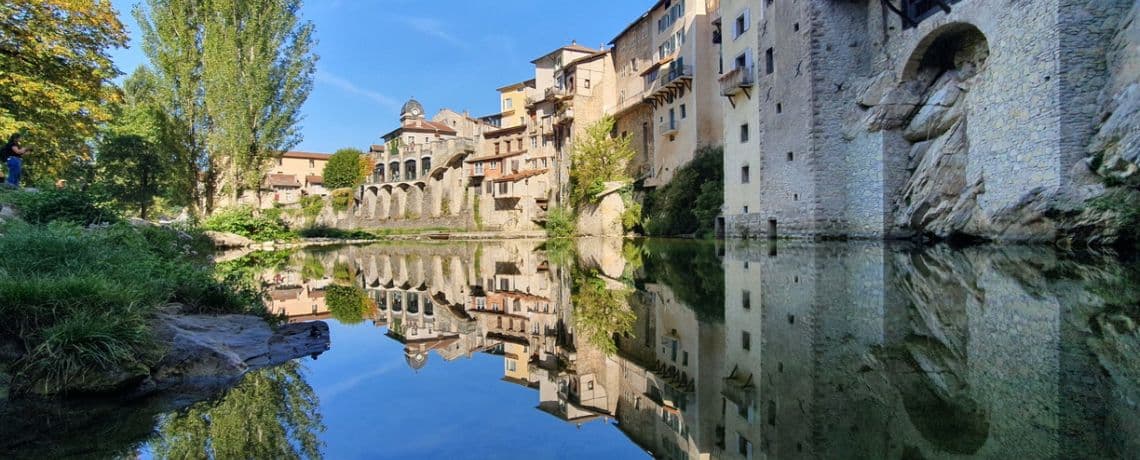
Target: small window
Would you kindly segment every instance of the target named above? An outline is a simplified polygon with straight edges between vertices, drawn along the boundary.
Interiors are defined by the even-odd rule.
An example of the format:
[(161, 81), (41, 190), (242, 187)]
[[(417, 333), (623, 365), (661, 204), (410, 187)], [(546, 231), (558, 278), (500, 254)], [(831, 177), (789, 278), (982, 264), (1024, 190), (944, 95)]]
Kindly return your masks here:
[(747, 143), (749, 140), (750, 131), (749, 133), (749, 127), (747, 123), (740, 125), (740, 143)]
[(777, 114), (783, 113), (782, 112), (782, 105), (781, 103), (777, 103), (776, 106), (776, 110)]
[(681, 119), (685, 119), (687, 116), (687, 109), (685, 104), (681, 104), (680, 107), (680, 113)]
[(507, 98), (504, 103), (504, 108), (507, 109), (511, 109), (513, 106), (513, 99)]
[(751, 309), (751, 292), (748, 290), (744, 290), (742, 293), (742, 308), (746, 310)]
[(310, 168), (314, 168), (315, 166), (315, 160), (310, 159), (309, 162), (309, 166)]
[(584, 79), (583, 81), (583, 85), (585, 89), (589, 89), (591, 86), (591, 84), (590, 79)]
[(500, 153), (500, 145), (497, 141), (495, 144), (494, 142), (494, 151), (496, 154)]
[(746, 331), (742, 331), (742, 348), (747, 351), (750, 350), (750, 333)]
[(746, 165), (741, 167), (741, 183), (746, 184), (750, 182), (750, 167)]
[(687, 351), (684, 351), (683, 353), (682, 360), (682, 364), (683, 366), (687, 366), (688, 364), (688, 357), (689, 355)]
[(787, 161), (790, 162), (794, 161), (794, 153), (792, 152), (787, 152), (786, 157)]
[(594, 388), (594, 383), (593, 381), (589, 381), (588, 383), (587, 381), (587, 390), (593, 390)]
[(283, 160), (282, 158), (278, 158), (277, 161), (278, 166), (282, 166), (283, 164)]
[(739, 55), (734, 59), (734, 69), (744, 69), (747, 65), (747, 55), (743, 53)]
[(766, 74), (772, 74), (774, 71), (774, 48), (768, 48), (765, 53), (766, 70)]
[(743, 205), (743, 214), (748, 214), (749, 212), (749, 208), (746, 204), (744, 207)]

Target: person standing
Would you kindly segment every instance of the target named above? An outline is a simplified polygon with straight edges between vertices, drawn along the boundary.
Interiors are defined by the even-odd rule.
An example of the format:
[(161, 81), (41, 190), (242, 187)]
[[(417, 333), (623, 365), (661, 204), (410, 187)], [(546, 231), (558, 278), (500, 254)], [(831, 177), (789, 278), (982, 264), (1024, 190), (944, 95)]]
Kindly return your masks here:
[(2, 147), (0, 147), (0, 156), (8, 166), (8, 174), (6, 182), (9, 186), (18, 188), (22, 170), (22, 158), (24, 154), (28, 153), (29, 149), (23, 147), (20, 143), (20, 139), (21, 135), (18, 133), (11, 135), (7, 143)]

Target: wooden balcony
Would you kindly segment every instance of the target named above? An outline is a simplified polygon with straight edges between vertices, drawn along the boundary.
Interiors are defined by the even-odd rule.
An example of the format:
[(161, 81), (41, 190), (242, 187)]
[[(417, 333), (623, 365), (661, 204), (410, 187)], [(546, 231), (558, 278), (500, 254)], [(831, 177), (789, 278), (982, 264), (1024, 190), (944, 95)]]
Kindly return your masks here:
[(755, 85), (755, 69), (752, 65), (745, 67), (738, 67), (722, 75), (719, 80), (721, 88), (721, 94), (724, 96), (731, 96), (743, 92), (747, 92), (747, 90)]

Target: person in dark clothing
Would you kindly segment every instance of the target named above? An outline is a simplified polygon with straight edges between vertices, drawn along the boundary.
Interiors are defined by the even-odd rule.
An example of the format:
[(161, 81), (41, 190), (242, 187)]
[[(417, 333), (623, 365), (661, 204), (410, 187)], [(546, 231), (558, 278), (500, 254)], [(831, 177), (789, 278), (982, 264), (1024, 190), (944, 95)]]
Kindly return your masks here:
[(30, 151), (20, 144), (20, 134), (16, 133), (11, 136), (6, 144), (0, 148), (0, 158), (7, 164), (8, 170), (8, 174), (6, 183), (10, 186), (18, 188), (22, 170), (22, 157)]

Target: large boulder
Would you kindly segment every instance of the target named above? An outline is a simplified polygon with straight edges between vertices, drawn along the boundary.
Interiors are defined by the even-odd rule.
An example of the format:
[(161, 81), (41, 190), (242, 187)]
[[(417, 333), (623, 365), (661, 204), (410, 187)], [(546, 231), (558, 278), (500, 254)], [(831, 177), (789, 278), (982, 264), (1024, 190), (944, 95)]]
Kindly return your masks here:
[(210, 239), (214, 246), (220, 248), (245, 248), (251, 246), (256, 243), (253, 240), (233, 233), (212, 231), (205, 231), (204, 233), (206, 237)]
[(578, 213), (578, 220), (576, 226), (576, 234), (580, 236), (590, 236), (619, 237), (624, 235), (624, 230), (622, 224), (622, 216), (625, 211), (625, 205), (618, 191), (623, 188), (625, 184), (618, 182), (607, 182), (602, 192), (597, 195), (596, 201), (583, 207)]

